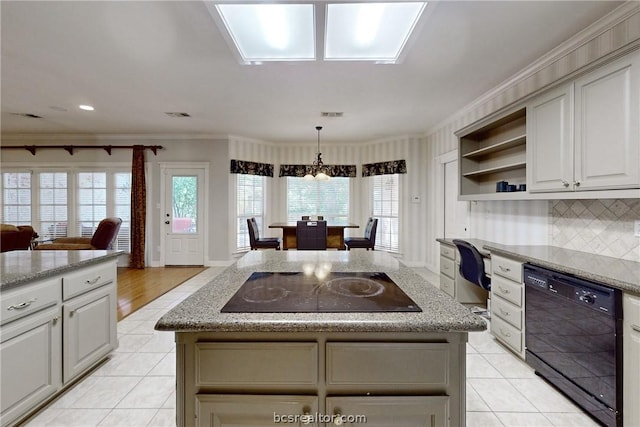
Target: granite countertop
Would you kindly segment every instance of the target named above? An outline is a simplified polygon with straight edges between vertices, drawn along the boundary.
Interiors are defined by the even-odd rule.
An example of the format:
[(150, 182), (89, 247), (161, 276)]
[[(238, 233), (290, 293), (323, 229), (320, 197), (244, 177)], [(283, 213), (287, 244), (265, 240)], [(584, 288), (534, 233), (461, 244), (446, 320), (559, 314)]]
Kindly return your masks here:
[[(460, 238), (471, 243), (475, 246), (483, 249), (493, 254), (503, 256), (591, 280), (628, 292), (640, 295), (640, 262), (626, 260), (584, 252), (545, 245), (507, 245), (476, 239)], [(453, 244), (451, 238), (440, 238), (436, 240), (442, 243)]]
[[(475, 315), (393, 257), (383, 252), (371, 251), (252, 251), (223, 271), (209, 283), (160, 318), (156, 325), (157, 330), (184, 332), (213, 331), (220, 332), (236, 331), (249, 332), (461, 332), (486, 330), (485, 320)], [(328, 269), (332, 272), (385, 272), (410, 297), (420, 306), (423, 312), (351, 313), (220, 313), (221, 309), (253, 272), (303, 272), (303, 265), (307, 269), (319, 268)]]
[(0, 291), (5, 291), (32, 281), (46, 278), (81, 267), (101, 262), (119, 256), (123, 251), (91, 250), (76, 250), (72, 251), (56, 250), (40, 250), (34, 251), (24, 250), (4, 252), (0, 254)]
[[(465, 238), (460, 238), (460, 239), (468, 242), (477, 248), (482, 255), (486, 257), (490, 257), (490, 252), (483, 247), (488, 244), (492, 244), (494, 242), (491, 242), (479, 239)], [(441, 243), (447, 244), (453, 246), (455, 246), (453, 242), (453, 238), (437, 238), (436, 240)]]

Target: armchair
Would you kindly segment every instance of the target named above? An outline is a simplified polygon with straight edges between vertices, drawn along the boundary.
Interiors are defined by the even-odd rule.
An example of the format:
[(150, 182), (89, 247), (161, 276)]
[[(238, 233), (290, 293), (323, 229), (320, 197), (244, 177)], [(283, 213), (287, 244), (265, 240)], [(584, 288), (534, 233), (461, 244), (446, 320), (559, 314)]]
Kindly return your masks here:
[(68, 237), (58, 238), (49, 243), (40, 244), (34, 249), (39, 250), (100, 250), (113, 249), (113, 245), (121, 225), (123, 219), (116, 217), (102, 219), (92, 237)]
[(16, 226), (8, 224), (2, 224), (0, 228), (0, 252), (5, 252), (15, 250), (25, 250), (30, 248), (31, 240), (37, 236), (32, 226)]

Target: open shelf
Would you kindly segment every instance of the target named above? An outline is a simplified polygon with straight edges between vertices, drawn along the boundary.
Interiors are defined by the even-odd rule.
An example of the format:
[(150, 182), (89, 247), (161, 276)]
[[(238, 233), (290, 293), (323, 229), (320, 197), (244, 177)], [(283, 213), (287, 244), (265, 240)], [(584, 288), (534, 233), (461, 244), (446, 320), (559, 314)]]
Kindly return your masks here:
[(526, 183), (526, 108), (512, 110), (503, 116), (476, 124), (455, 133), (459, 138), (459, 160), (460, 190), (459, 195), (461, 199), (467, 198), (480, 199), (486, 196), (490, 200), (509, 199), (515, 199), (525, 196), (508, 193), (496, 193), (496, 183), (500, 181), (506, 181), (510, 184), (520, 185)]
[(468, 178), (476, 176), (480, 176), (490, 174), (501, 172), (504, 172), (526, 167), (526, 162), (519, 162), (515, 163), (492, 167), (480, 170), (463, 173), (463, 176)]
[(496, 143), (492, 145), (472, 151), (468, 153), (462, 155), (462, 157), (467, 158), (479, 158), (487, 155), (514, 147), (526, 144), (526, 135), (522, 134), (504, 141)]

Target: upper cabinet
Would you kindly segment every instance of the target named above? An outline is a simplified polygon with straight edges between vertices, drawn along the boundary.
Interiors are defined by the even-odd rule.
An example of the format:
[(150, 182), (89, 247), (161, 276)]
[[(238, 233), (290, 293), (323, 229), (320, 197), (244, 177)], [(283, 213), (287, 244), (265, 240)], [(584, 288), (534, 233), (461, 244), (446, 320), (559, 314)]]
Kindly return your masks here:
[(552, 90), (532, 100), (527, 107), (527, 184), (529, 192), (555, 192), (626, 189), (640, 188), (640, 71), (639, 53), (635, 52), (585, 75), (570, 83)]
[(524, 184), (526, 179), (526, 110), (522, 108), (486, 125), (459, 135), (460, 147), (459, 151), (460, 179), (460, 200), (475, 200), (481, 198), (500, 198), (496, 194), (496, 182), (501, 181), (506, 181), (513, 185)]

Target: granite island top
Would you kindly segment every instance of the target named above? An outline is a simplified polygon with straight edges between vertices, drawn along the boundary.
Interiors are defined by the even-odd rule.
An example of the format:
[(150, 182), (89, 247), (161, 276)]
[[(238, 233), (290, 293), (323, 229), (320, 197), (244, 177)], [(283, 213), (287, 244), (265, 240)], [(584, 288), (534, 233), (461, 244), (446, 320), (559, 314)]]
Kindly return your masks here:
[(5, 252), (0, 254), (0, 291), (5, 291), (35, 280), (43, 279), (82, 267), (101, 262), (111, 258), (117, 258), (123, 251), (109, 250), (75, 250), (71, 251), (59, 250), (39, 250), (35, 251), (27, 250)]
[[(640, 262), (621, 259), (547, 245), (506, 245), (482, 240), (461, 238), (470, 242), (475, 246), (479, 246), (493, 254), (507, 257), (598, 282), (628, 292), (640, 295)], [(435, 239), (443, 243), (452, 244), (451, 239)]]
[[(222, 272), (206, 285), (161, 317), (155, 326), (156, 330), (183, 332), (334, 332), (464, 332), (486, 330), (485, 320), (475, 315), (393, 257), (386, 253), (374, 251), (279, 251), (265, 250), (250, 252)], [(221, 309), (253, 272), (297, 272), (322, 270), (334, 272), (384, 272), (410, 297), (420, 306), (423, 312), (278, 313), (221, 313)]]

